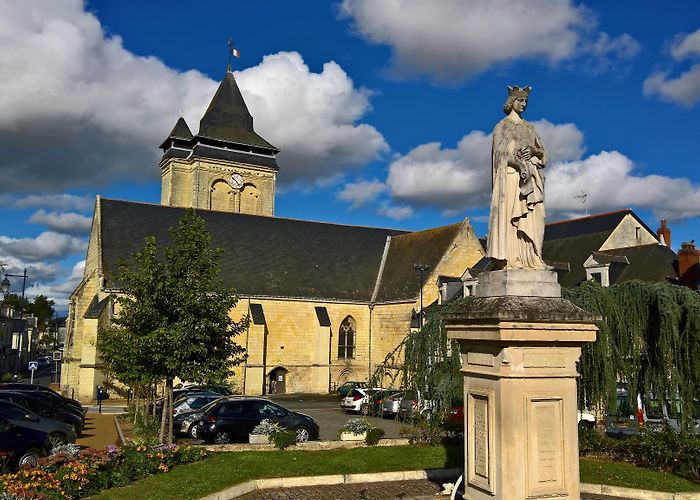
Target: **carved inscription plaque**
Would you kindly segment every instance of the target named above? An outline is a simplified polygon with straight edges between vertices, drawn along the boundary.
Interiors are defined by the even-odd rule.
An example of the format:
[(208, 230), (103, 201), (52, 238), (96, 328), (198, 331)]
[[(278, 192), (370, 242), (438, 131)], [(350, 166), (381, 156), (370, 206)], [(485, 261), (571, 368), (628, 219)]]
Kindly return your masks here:
[(528, 423), (531, 430), (528, 434), (530, 494), (555, 493), (560, 491), (564, 488), (563, 439), (563, 408), (561, 399), (532, 399), (530, 403)]
[(489, 471), (489, 454), (488, 415), (488, 400), (484, 397), (474, 397), (474, 471), (477, 476), (481, 476), (488, 483)]

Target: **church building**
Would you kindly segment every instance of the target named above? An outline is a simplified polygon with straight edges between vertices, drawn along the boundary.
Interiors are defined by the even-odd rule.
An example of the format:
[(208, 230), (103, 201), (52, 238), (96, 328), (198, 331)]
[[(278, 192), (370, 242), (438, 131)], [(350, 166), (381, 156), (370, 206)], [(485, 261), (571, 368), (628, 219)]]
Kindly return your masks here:
[[(234, 340), (247, 349), (247, 362), (238, 368), (232, 382), (241, 393), (253, 395), (288, 392), (327, 393), (348, 380), (368, 380), (378, 365), (401, 343), (414, 324), (422, 303), (427, 305), (438, 300), (445, 282), (455, 282), (485, 254), (468, 220), (417, 232), (287, 219), (274, 216), (278, 149), (255, 132), (253, 120), (231, 71), (227, 72), (200, 122), (196, 135), (181, 117), (160, 147), (164, 151), (160, 164), (162, 185), (160, 205), (98, 198), (95, 207), (83, 279), (71, 296), (60, 387), (83, 401), (94, 400), (96, 387), (105, 383), (96, 346), (99, 327), (108, 325), (114, 313), (111, 295), (120, 291), (113, 277), (119, 263), (143, 248), (145, 237), (155, 236), (158, 247), (169, 245), (168, 228), (175, 226), (187, 207), (195, 208), (212, 236), (212, 245), (225, 250), (220, 263), (220, 277), (226, 286), (235, 288), (241, 300), (230, 313), (235, 320), (250, 314), (250, 328)], [(419, 273), (414, 267), (417, 263), (426, 270)]]

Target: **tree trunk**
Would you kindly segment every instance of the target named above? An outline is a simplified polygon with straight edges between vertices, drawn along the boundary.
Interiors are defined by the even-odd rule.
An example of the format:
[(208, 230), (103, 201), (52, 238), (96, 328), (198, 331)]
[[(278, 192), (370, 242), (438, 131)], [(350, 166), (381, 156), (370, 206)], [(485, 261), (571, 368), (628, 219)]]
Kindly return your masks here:
[(174, 421), (173, 415), (174, 411), (173, 404), (173, 379), (168, 379), (166, 383), (166, 388), (168, 396), (168, 444), (173, 444), (173, 427)]
[(134, 413), (133, 422), (135, 423), (137, 420), (139, 412), (139, 405), (140, 401), (138, 397), (136, 397), (134, 401)]
[[(167, 390), (164, 395), (164, 399), (162, 407), (161, 420), (159, 436), (159, 442), (164, 444), (165, 440), (165, 428), (166, 424), (167, 412), (169, 408), (169, 400), (168, 402), (169, 393)], [(155, 409), (155, 402), (154, 407)]]

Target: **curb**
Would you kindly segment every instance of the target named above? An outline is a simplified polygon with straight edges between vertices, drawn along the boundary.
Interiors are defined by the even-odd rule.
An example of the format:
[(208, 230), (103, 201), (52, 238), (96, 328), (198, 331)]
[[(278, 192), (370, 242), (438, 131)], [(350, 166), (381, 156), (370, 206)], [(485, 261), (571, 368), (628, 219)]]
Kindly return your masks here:
[(585, 493), (621, 497), (636, 500), (700, 500), (700, 493), (692, 492), (685, 492), (673, 493), (635, 489), (622, 487), (594, 484), (589, 484), (581, 483), (580, 488), (581, 493)]
[[(306, 441), (308, 442), (298, 443), (295, 446), (288, 448), (294, 450), (311, 451), (368, 447), (363, 441)], [(271, 444), (228, 444), (226, 445), (204, 445), (203, 448), (211, 452), (227, 452), (250, 451), (274, 451), (275, 447)], [(373, 446), (398, 446), (409, 445), (409, 439), (381, 439), (378, 444)]]
[(118, 421), (118, 417), (116, 414), (114, 417), (114, 421), (115, 425), (118, 435), (120, 441), (122, 445), (126, 445), (126, 440), (120, 425)]
[(200, 500), (227, 500), (234, 499), (251, 492), (262, 489), (275, 489), (305, 486), (327, 486), (341, 484), (418, 480), (426, 479), (431, 480), (439, 480), (458, 477), (462, 473), (462, 469), (438, 469), (402, 471), (379, 473), (366, 473), (339, 475), (289, 477), (251, 480), (201, 498)]

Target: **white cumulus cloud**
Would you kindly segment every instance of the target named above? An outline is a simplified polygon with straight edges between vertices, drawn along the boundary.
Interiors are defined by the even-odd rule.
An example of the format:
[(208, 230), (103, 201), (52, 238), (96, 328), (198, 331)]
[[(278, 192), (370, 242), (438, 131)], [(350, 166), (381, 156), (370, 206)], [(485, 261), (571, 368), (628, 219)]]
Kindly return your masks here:
[(50, 231), (40, 233), (36, 238), (12, 238), (0, 235), (0, 253), (3, 257), (8, 256), (33, 262), (37, 262), (45, 260), (59, 260), (77, 253), (84, 252), (87, 247), (87, 243), (82, 239), (76, 237)]
[(45, 194), (43, 195), (28, 195), (12, 200), (9, 204), (14, 208), (45, 208), (62, 211), (77, 211), (82, 212), (91, 211), (95, 204), (95, 198), (87, 196), (80, 196), (68, 194)]
[(91, 218), (78, 213), (66, 212), (48, 212), (41, 209), (32, 214), (28, 223), (43, 224), (53, 230), (68, 233), (86, 233), (90, 230), (91, 224)]
[[(668, 71), (659, 71), (650, 75), (643, 83), (643, 91), (645, 95), (658, 98), (664, 101), (676, 103), (688, 108), (692, 107), (700, 101), (700, 61), (675, 77)], [(688, 35), (677, 36), (671, 47), (670, 52), (673, 59), (678, 62), (684, 59), (700, 59), (700, 28), (694, 32)]]
[(394, 205), (385, 202), (378, 208), (377, 213), (382, 216), (396, 220), (402, 220), (410, 217), (414, 214), (414, 210), (410, 206), (404, 205)]
[[(42, 179), (31, 187), (49, 193), (74, 188), (105, 185), (118, 180), (156, 180), (159, 176), (157, 148), (173, 126), (181, 110), (194, 132), (219, 83), (196, 70), (182, 72), (169, 67), (155, 57), (142, 57), (129, 52), (118, 35), (108, 35), (95, 15), (86, 11), (82, 0), (3, 0), (0, 21), (0, 42), (3, 48), (0, 69), (0, 149), (4, 153), (0, 169), (0, 193), (25, 193), (27, 179)], [(332, 177), (348, 167), (363, 164), (388, 148), (382, 136), (374, 127), (360, 121), (370, 109), (368, 90), (355, 88), (351, 79), (336, 62), (327, 62), (320, 73), (311, 72), (299, 53), (285, 52), (265, 57), (259, 65), (237, 73), (238, 82), (251, 110), (259, 133), (283, 150), (279, 157), (281, 184)], [(64, 204), (55, 209), (76, 210)]]
[(371, 108), (369, 100), (370, 92), (365, 89), (357, 89), (345, 71), (335, 62), (327, 62), (320, 73), (312, 73), (298, 52), (282, 52), (274, 55), (265, 56), (259, 65), (235, 74), (247, 104), (254, 117), (256, 131), (282, 150), (278, 156), (280, 182), (288, 184), (301, 180), (323, 181), (335, 177), (349, 167), (361, 166), (389, 149), (384, 138), (373, 126), (358, 122)]
[[(637, 42), (628, 34), (615, 38), (595, 30), (596, 20), (591, 11), (568, 0), (511, 1), (507, 0), (443, 0), (436, 2), (405, 0), (343, 0), (340, 9), (341, 15), (352, 19), (354, 29), (363, 37), (373, 43), (391, 46), (393, 54), (393, 69), (400, 75), (427, 75), (439, 81), (458, 81), (495, 65), (522, 59), (540, 59), (548, 65), (579, 56), (606, 60), (623, 60), (635, 55), (639, 47)], [(607, 69), (598, 65), (597, 70)]]
[(359, 208), (377, 199), (378, 196), (387, 190), (387, 185), (376, 179), (368, 181), (366, 180), (361, 180), (349, 183), (344, 186), (342, 190), (337, 193), (337, 198), (351, 203), (351, 209)]
[[(583, 191), (587, 196), (587, 206), (590, 213), (629, 207), (652, 209), (657, 216), (678, 219), (700, 216), (700, 186), (689, 179), (639, 173), (632, 159), (617, 151), (604, 151), (583, 158), (585, 150), (584, 135), (573, 123), (553, 124), (545, 120), (533, 122), (549, 152), (550, 162), (546, 169), (546, 206), (549, 214), (560, 214), (580, 211), (582, 207), (579, 196)], [(414, 208), (430, 206), (441, 209), (446, 213), (453, 214), (469, 208), (488, 208), (491, 191), (491, 136), (481, 131), (473, 131), (463, 137), (456, 148), (444, 148), (438, 143), (427, 143), (416, 147), (405, 155), (398, 158), (390, 165), (386, 183), (389, 188), (392, 199)]]

